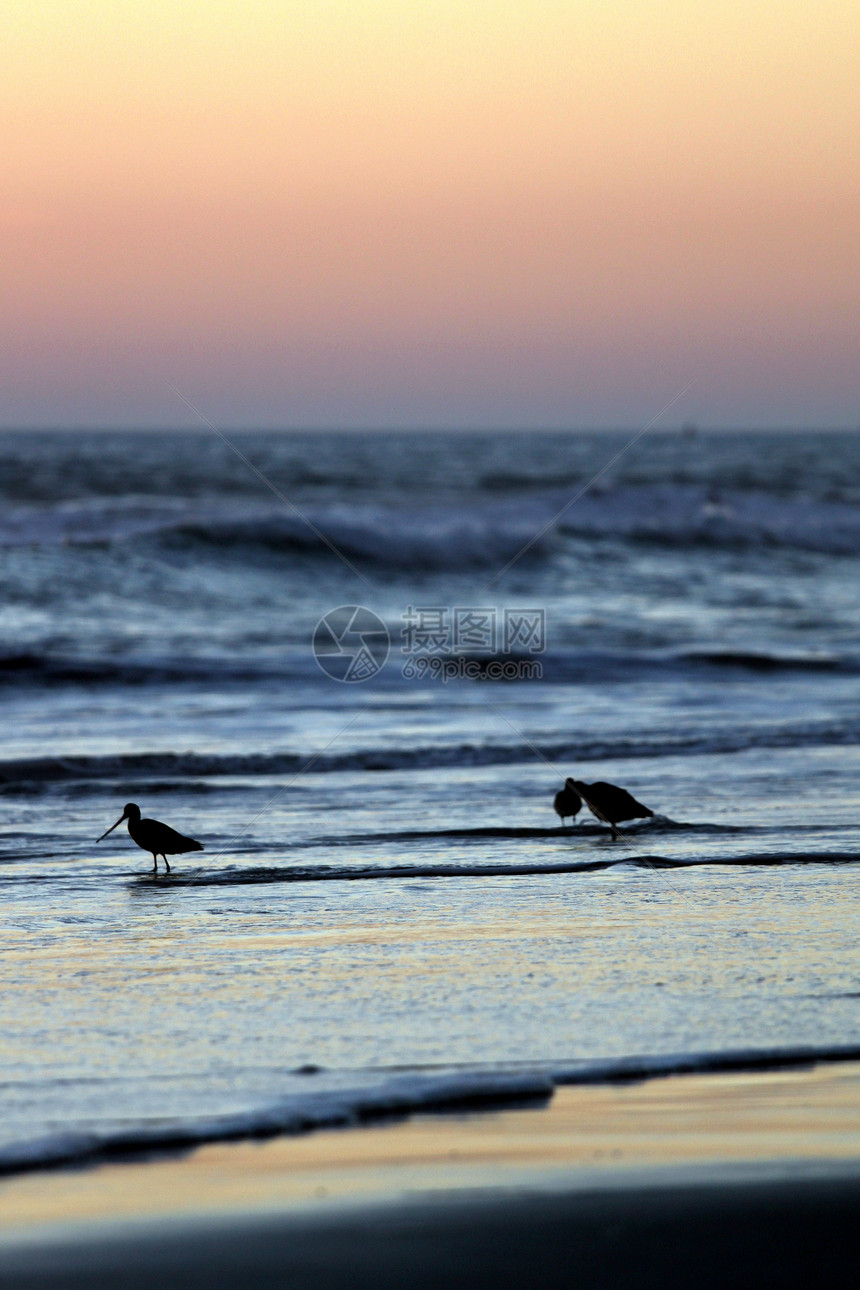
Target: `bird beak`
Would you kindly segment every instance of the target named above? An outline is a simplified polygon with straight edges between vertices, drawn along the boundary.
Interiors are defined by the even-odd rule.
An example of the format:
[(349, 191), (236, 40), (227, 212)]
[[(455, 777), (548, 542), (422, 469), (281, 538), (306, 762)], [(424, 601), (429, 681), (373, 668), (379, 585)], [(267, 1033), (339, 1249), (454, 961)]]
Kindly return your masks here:
[(126, 817), (124, 813), (116, 822), (116, 823), (103, 834), (95, 841), (99, 842), (105, 838), (109, 834), (120, 824), (121, 824)]

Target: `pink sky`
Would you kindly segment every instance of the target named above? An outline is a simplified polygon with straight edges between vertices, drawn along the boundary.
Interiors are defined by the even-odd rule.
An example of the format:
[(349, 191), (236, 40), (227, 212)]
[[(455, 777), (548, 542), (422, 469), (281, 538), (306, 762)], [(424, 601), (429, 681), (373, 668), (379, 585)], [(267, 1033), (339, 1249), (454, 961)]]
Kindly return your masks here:
[(667, 419), (711, 425), (860, 425), (860, 152), (855, 57), (860, 44), (860, 8), (854, 3), (602, 0), (401, 3), (397, 0), (232, 3), (10, 0), (0, 17), (4, 162), (0, 230), (3, 239), (0, 368), (6, 425), (176, 425), (191, 418), (164, 383), (169, 379), (219, 425), (641, 425), (691, 380), (695, 381)]

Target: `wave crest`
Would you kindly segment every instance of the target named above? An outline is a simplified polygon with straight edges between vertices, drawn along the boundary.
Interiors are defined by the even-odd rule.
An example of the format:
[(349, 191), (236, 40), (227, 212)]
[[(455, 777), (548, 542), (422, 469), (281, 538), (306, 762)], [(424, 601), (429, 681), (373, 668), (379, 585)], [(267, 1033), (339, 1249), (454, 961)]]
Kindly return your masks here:
[(548, 1102), (558, 1085), (617, 1083), (693, 1073), (758, 1071), (860, 1060), (860, 1045), (799, 1045), (761, 1049), (736, 1049), (600, 1059), (518, 1069), (511, 1068), (451, 1070), (431, 1076), (417, 1072), (364, 1088), (294, 1094), (277, 1102), (242, 1112), (156, 1122), (143, 1121), (126, 1128), (62, 1133), (0, 1144), (0, 1175), (148, 1154), (190, 1149), (208, 1143), (305, 1133), (324, 1128), (364, 1124), (423, 1112), (486, 1109), (532, 1101)]
[(376, 504), (303, 504), (302, 508), (223, 497), (206, 501), (174, 499), (100, 499), (43, 507), (27, 506), (7, 512), (0, 521), (0, 546), (113, 545), (149, 540), (165, 546), (257, 549), (329, 559), (337, 558), (319, 534), (350, 558), (386, 567), (421, 569), (462, 568), (503, 565), (528, 545), (527, 559), (541, 558), (566, 538), (679, 546), (702, 545), (721, 547), (763, 546), (835, 554), (860, 553), (860, 509), (845, 501), (734, 490), (715, 491), (700, 485), (668, 483), (593, 488), (580, 495), (555, 488), (528, 492), (503, 499), (478, 491), (423, 507), (382, 496)]

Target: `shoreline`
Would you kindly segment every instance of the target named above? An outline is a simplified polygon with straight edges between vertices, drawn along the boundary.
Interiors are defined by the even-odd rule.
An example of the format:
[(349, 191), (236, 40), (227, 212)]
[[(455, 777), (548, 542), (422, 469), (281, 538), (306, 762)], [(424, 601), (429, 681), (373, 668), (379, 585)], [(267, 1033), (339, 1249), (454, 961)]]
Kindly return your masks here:
[[(426, 1114), (368, 1127), (319, 1130), (302, 1136), (213, 1144), (168, 1157), (24, 1174), (0, 1180), (0, 1284), (6, 1287), (143, 1286), (158, 1277), (165, 1285), (379, 1285), (456, 1283), (456, 1268), (468, 1267), (470, 1285), (523, 1284), (527, 1253), (542, 1285), (569, 1284), (574, 1264), (581, 1285), (622, 1284), (628, 1274), (640, 1285), (679, 1285), (694, 1273), (702, 1286), (702, 1243), (759, 1271), (789, 1282), (802, 1254), (799, 1233), (818, 1259), (814, 1274), (840, 1275), (860, 1249), (853, 1232), (860, 1230), (860, 1062), (798, 1070), (669, 1076), (628, 1084), (561, 1086), (544, 1107)], [(634, 1270), (633, 1255), (662, 1277), (652, 1281)], [(496, 1258), (504, 1248), (511, 1281)], [(597, 1262), (581, 1261), (587, 1247)], [(610, 1229), (624, 1235), (607, 1244)]]
[[(789, 1046), (592, 1060), (549, 1066), (513, 1065), (496, 1072), (488, 1070), (449, 1070), (434, 1076), (421, 1071), (385, 1083), (375, 1088), (323, 1092), (302, 1100), (290, 1095), (280, 1104), (263, 1106), (259, 1109), (206, 1116), (202, 1124), (148, 1124), (144, 1130), (112, 1130), (102, 1135), (71, 1131), (46, 1142), (12, 1144), (0, 1151), (0, 1181), (29, 1173), (102, 1166), (171, 1157), (217, 1144), (252, 1143), (336, 1129), (383, 1126), (419, 1116), (478, 1113), (547, 1104), (563, 1087), (621, 1087), (663, 1078), (715, 1075), (747, 1076), (763, 1072), (803, 1072), (830, 1065), (844, 1067), (860, 1062), (860, 1045), (837, 1044), (826, 1046)], [(290, 1074), (315, 1075), (315, 1067)]]

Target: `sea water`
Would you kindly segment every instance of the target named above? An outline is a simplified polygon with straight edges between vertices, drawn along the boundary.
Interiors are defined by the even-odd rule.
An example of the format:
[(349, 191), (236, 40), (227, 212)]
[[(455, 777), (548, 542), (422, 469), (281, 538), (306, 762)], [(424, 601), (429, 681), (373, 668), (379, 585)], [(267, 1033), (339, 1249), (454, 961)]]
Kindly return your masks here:
[[(105, 1151), (292, 1129), (445, 1102), (547, 1092), (554, 1080), (760, 1061), (800, 1050), (834, 1056), (860, 1045), (860, 902), (854, 865), (860, 853), (860, 433), (790, 433), (618, 433), (237, 433), (227, 443), (210, 433), (7, 432), (0, 436), (0, 690), (4, 707), (0, 759), (0, 1168), (87, 1158)], [(566, 776), (622, 784), (656, 813), (624, 826), (617, 842), (587, 811), (562, 831), (551, 802)], [(120, 828), (95, 844), (130, 800), (206, 847), (171, 859), (170, 876)]]

